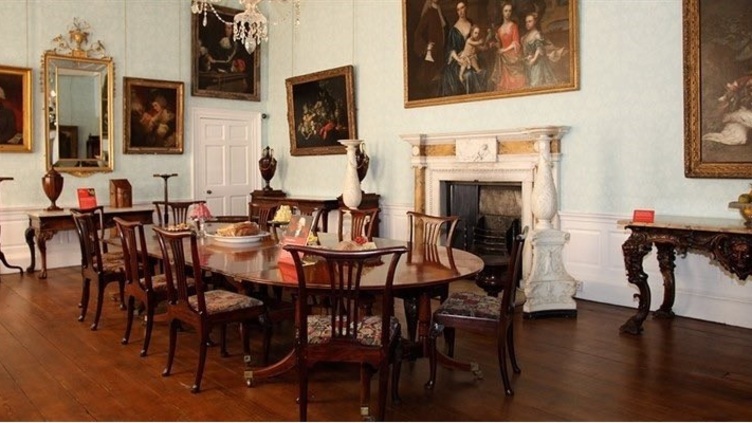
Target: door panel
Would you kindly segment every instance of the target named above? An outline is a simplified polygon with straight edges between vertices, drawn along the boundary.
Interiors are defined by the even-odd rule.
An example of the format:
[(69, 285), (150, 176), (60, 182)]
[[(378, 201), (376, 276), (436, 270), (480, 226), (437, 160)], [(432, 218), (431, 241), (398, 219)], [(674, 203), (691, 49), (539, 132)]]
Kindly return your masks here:
[(194, 144), (196, 151), (194, 158), (196, 173), (196, 189), (195, 198), (206, 200), (211, 211), (215, 216), (226, 215), (248, 215), (247, 207), (250, 192), (261, 187), (261, 178), (257, 168), (261, 147), (261, 114), (257, 112), (241, 112), (218, 109), (193, 109), (193, 133), (197, 134)]

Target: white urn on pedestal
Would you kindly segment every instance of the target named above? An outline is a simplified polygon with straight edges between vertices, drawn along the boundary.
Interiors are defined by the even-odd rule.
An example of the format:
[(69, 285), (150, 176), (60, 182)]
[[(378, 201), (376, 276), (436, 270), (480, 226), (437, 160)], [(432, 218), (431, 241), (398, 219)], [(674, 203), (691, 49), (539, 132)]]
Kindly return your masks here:
[(544, 132), (539, 135), (535, 145), (539, 155), (534, 181), (531, 203), (532, 211), (536, 221), (535, 229), (530, 239), (533, 250), (533, 261), (531, 271), (525, 285), (526, 302), (523, 307), (524, 316), (528, 318), (556, 316), (576, 316), (576, 303), (573, 298), (576, 292), (576, 280), (568, 274), (564, 266), (562, 254), (564, 245), (569, 241), (569, 234), (554, 228), (553, 220), (558, 210), (556, 189), (552, 173), (551, 151), (550, 147), (551, 135)]
[(345, 140), (339, 140), (339, 142), (346, 147), (347, 163), (346, 171), (344, 181), (342, 197), (344, 205), (352, 209), (357, 209), (362, 200), (362, 193), (357, 170), (357, 158), (356, 153), (363, 141), (362, 140), (349, 139)]

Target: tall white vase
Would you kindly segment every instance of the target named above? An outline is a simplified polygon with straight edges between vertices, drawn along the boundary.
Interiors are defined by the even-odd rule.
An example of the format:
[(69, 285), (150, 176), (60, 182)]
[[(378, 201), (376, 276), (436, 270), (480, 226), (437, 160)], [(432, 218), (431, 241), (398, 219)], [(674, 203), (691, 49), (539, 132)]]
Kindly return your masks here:
[(357, 163), (356, 152), (363, 141), (361, 140), (347, 139), (349, 140), (339, 140), (340, 143), (346, 147), (347, 161), (347, 166), (344, 181), (343, 192), (342, 196), (343, 202), (348, 208), (355, 209), (360, 205), (362, 198), (362, 193), (360, 183), (357, 172)]

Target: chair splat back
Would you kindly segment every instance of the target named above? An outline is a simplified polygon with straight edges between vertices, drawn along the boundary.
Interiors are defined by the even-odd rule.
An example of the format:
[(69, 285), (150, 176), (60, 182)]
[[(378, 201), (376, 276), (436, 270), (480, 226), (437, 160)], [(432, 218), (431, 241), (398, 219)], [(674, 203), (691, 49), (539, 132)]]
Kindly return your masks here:
[(114, 218), (120, 236), (124, 259), (125, 267), (126, 279), (132, 283), (139, 284), (143, 290), (152, 290), (152, 273), (149, 269), (150, 261), (146, 244), (144, 229), (143, 223), (126, 221), (118, 217)]
[(102, 253), (100, 245), (100, 240), (97, 231), (97, 226), (95, 217), (93, 212), (83, 212), (76, 210), (70, 210), (78, 233), (81, 248), (82, 260), (82, 266), (92, 269), (102, 269)]
[(259, 203), (249, 202), (249, 220), (257, 222), (261, 230), (265, 231), (269, 231), (269, 221), (273, 218), (277, 208), (277, 204)]
[(409, 239), (411, 243), (422, 242), (426, 244), (440, 244), (444, 230), (446, 230), (445, 245), (451, 246), (456, 226), (459, 220), (459, 216), (433, 216), (411, 211), (407, 212), (408, 219), (409, 235)]
[(372, 240), (374, 231), (376, 227), (378, 216), (380, 212), (380, 208), (360, 209), (350, 209), (346, 207), (339, 208), (338, 233), (338, 237), (340, 241), (344, 240), (346, 232), (345, 226), (346, 216), (349, 216), (350, 221), (349, 240), (353, 240), (359, 236), (363, 236), (370, 241)]
[[(207, 203), (203, 200), (192, 200), (188, 201), (153, 201), (157, 213), (159, 226), (164, 226), (170, 224), (183, 224), (188, 222), (189, 211), (192, 206)], [(172, 220), (170, 220), (170, 215), (172, 216)]]
[[(361, 414), (369, 415), (370, 380), (373, 374), (379, 373), (378, 420), (384, 420), (390, 363), (395, 367), (392, 374), (393, 399), (398, 398), (396, 391), (398, 383), (401, 354), (401, 330), (398, 320), (393, 317), (392, 289), (396, 268), (401, 256), (408, 251), (404, 246), (357, 251), (337, 251), (290, 244), (284, 247), (292, 255), (296, 270), (298, 291), (296, 308), (295, 349), (298, 367), (299, 385), (299, 420), (307, 421), (308, 385), (308, 369), (318, 362), (360, 363), (361, 367)], [(380, 316), (360, 316), (361, 280), (371, 260), (384, 260), (387, 264), (386, 274), (379, 268), (379, 275), (385, 277), (381, 291), (383, 300)], [(314, 314), (308, 305), (309, 296), (320, 295), (329, 300), (331, 306), (329, 315)], [(322, 264), (326, 273), (317, 271)], [(308, 262), (315, 259), (314, 267)], [(307, 258), (304, 264), (303, 255)]]
[[(198, 312), (206, 313), (206, 304), (204, 294), (204, 288), (198, 253), (196, 234), (190, 231), (168, 231), (158, 227), (152, 228), (158, 234), (158, 240), (164, 263), (165, 276), (168, 282), (167, 286), (171, 303), (182, 303), (189, 304), (188, 298), (191, 294), (189, 287), (187, 270), (191, 268), (191, 276), (195, 282)], [(191, 265), (187, 265), (186, 252), (184, 246), (184, 239), (189, 239), (191, 259)]]

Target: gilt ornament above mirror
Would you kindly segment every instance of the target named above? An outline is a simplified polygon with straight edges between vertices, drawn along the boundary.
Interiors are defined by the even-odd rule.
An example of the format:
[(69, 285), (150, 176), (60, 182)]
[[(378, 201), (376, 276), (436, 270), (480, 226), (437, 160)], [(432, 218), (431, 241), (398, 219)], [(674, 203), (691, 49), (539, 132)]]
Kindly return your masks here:
[(113, 156), (114, 149), (113, 134), (114, 66), (101, 41), (90, 43), (90, 24), (75, 17), (73, 25), (68, 28), (67, 36), (60, 34), (52, 40), (53, 48), (44, 53), (42, 61), (42, 84), (45, 103), (45, 147), (47, 168), (79, 176), (86, 176), (98, 172), (110, 172), (114, 169)]

